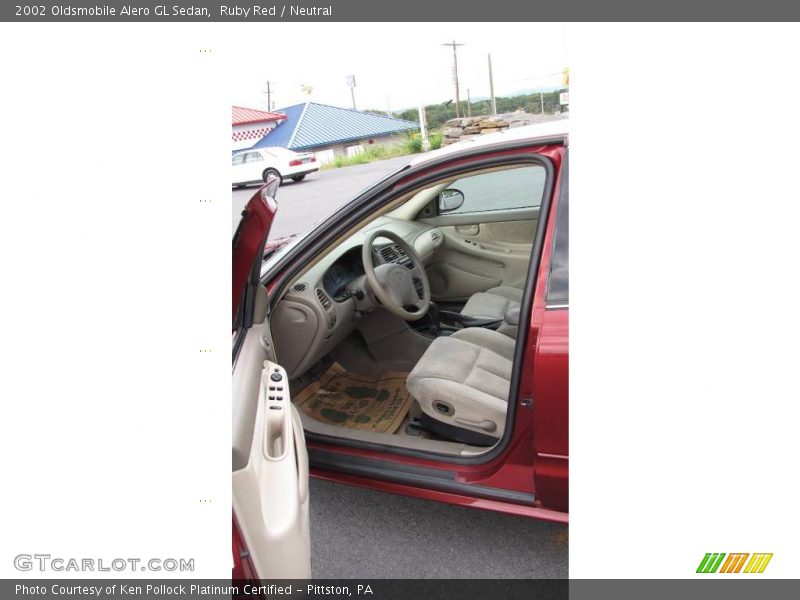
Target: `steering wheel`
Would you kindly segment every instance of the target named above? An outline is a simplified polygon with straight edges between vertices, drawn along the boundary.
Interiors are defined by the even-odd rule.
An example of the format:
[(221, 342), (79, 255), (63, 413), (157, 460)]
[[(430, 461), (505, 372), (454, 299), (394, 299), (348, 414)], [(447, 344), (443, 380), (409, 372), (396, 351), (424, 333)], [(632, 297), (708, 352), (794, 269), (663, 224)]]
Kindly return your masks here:
[[(400, 236), (388, 230), (378, 230), (369, 235), (362, 247), (362, 258), (366, 279), (371, 289), (386, 309), (397, 316), (408, 321), (415, 321), (426, 315), (430, 305), (430, 285), (420, 258), (415, 249)], [(372, 259), (373, 255), (372, 247), (376, 239), (381, 237), (389, 239), (402, 248), (411, 263), (411, 268), (405, 265), (393, 263), (387, 263), (374, 267)], [(421, 294), (417, 291), (415, 280), (419, 281), (421, 288)]]

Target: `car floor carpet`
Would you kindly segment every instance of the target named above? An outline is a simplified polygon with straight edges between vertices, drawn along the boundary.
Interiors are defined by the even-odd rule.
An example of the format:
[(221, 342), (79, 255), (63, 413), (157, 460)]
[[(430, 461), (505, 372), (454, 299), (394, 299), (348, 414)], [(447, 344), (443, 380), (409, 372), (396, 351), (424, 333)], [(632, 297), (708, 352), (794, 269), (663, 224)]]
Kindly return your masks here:
[(328, 424), (368, 431), (384, 433), (394, 433), (404, 421), (413, 401), (406, 389), (405, 382), (408, 372), (386, 372), (372, 377), (348, 372), (336, 361), (324, 372), (318, 380), (305, 387), (299, 394), (295, 395), (293, 401), (297, 408), (312, 418)]

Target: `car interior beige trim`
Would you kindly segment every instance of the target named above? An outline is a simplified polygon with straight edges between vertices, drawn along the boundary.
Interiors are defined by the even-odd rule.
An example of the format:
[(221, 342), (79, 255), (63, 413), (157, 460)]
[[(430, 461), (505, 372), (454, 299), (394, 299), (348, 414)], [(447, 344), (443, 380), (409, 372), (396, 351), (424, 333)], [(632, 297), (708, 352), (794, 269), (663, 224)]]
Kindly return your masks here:
[[(526, 278), (531, 254), (536, 221), (505, 221), (494, 223), (475, 223), (476, 230), (465, 231), (457, 226), (446, 226), (437, 228), (444, 235), (444, 243), (429, 261), (427, 268), (433, 299), (441, 301), (466, 301), (474, 294), (494, 287), (507, 286), (522, 289)], [(529, 242), (525, 243), (518, 241), (525, 232), (530, 232)]]
[(268, 358), (267, 351), (263, 340), (268, 332), (264, 324), (254, 324), (246, 333), (233, 370), (232, 379), (232, 464), (233, 470), (241, 469), (246, 465), (250, 454), (255, 422), (260, 379), (264, 361)]
[[(234, 512), (259, 579), (311, 578), (308, 476), (308, 458), (301, 421), (291, 403), (285, 371), (271, 361), (264, 361), (259, 383), (255, 424), (249, 456), (246, 466), (233, 472), (232, 482)], [(286, 385), (280, 396), (273, 390), (281, 381)], [(279, 375), (280, 382), (274, 380)]]

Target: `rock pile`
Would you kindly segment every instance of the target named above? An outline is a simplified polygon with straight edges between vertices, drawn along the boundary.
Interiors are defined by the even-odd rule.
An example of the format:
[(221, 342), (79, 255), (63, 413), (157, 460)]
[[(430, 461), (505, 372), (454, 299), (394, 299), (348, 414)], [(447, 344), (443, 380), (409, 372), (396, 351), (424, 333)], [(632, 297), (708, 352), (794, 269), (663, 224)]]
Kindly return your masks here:
[(445, 123), (443, 130), (443, 137), (442, 146), (473, 138), (477, 136), (507, 129), (543, 122), (567, 118), (567, 115), (551, 115), (533, 114), (521, 111), (490, 116), (488, 115), (472, 117), (467, 117), (451, 119)]

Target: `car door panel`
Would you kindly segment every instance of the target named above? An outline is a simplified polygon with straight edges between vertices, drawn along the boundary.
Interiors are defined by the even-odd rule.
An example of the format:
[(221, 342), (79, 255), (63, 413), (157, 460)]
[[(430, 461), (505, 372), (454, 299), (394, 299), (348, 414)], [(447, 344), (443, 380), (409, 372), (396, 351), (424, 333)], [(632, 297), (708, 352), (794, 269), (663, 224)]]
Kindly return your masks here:
[(233, 240), (233, 307), (232, 440), (232, 490), (234, 523), (233, 540), (234, 570), (245, 563), (252, 567), (259, 578), (310, 578), (309, 472), (305, 436), (299, 416), (292, 405), (285, 369), (270, 360), (271, 339), (267, 319), (267, 290), (260, 285), (259, 276), (265, 245), (277, 208), (274, 197), (279, 181), (272, 178), (247, 204)]
[[(500, 285), (501, 279), (474, 272), (470, 268), (475, 266), (476, 260), (444, 252), (439, 261), (427, 266), (427, 273), (431, 289), (431, 299), (442, 301), (456, 301), (465, 300), (475, 291), (485, 290)], [(483, 265), (477, 265), (479, 271)]]
[(464, 224), (439, 227), (445, 240), (432, 258), (427, 268), (433, 299), (453, 302), (466, 300), (473, 294), (501, 285), (506, 285), (520, 288), (524, 285), (537, 221), (531, 220)]
[(288, 389), (280, 400), (276, 400), (275, 383), (270, 376), (278, 372), (286, 380), (286, 373), (275, 363), (265, 360), (258, 378), (258, 395), (250, 451), (245, 466), (233, 471), (232, 482), (234, 515), (253, 565), (260, 579), (289, 578), (309, 578), (311, 574), (310, 563), (309, 480), (308, 456), (300, 417), (290, 400)]
[(538, 221), (538, 219), (525, 220), (501, 222), (489, 222), (481, 224), (478, 231), (474, 234), (478, 239), (478, 241), (487, 244), (502, 246), (506, 243), (511, 250), (520, 250), (530, 253)]

